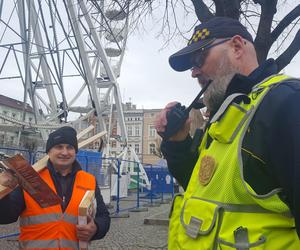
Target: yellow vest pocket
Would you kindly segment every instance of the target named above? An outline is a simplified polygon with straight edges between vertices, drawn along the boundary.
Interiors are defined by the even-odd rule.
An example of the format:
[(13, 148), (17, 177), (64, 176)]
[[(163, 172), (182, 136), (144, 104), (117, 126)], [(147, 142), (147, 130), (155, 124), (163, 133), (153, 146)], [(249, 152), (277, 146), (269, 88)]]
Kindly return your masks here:
[(177, 239), (179, 224), (180, 226), (180, 222), (179, 218), (182, 205), (183, 198), (183, 194), (178, 194), (174, 197), (170, 212), (169, 217), (169, 225), (168, 244), (168, 249), (171, 250), (175, 250), (180, 249), (178, 246), (176, 239)]
[(221, 143), (231, 143), (249, 116), (253, 108), (252, 109), (251, 107), (249, 111), (246, 110), (241, 106), (237, 104), (232, 104), (227, 108), (226, 115), (222, 117), (218, 120), (212, 123), (210, 127), (208, 132), (211, 137)]
[(214, 249), (212, 246), (216, 244), (215, 240), (218, 229), (221, 221), (220, 221), (222, 210), (217, 204), (195, 197), (191, 197), (185, 201), (181, 211), (180, 218), (181, 224), (179, 228), (178, 241), (181, 249), (204, 249), (202, 250)]

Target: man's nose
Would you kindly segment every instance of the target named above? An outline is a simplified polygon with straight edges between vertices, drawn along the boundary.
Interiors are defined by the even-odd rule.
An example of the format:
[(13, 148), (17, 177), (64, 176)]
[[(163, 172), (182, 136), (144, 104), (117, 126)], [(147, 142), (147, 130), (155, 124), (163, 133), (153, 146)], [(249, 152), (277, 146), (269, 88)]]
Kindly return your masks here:
[(200, 74), (201, 76), (202, 70), (201, 72), (201, 68), (197, 67), (193, 67), (191, 71), (192, 73), (192, 77), (195, 78), (197, 78)]
[(63, 147), (61, 150), (61, 153), (64, 154), (68, 154), (68, 148), (67, 147)]

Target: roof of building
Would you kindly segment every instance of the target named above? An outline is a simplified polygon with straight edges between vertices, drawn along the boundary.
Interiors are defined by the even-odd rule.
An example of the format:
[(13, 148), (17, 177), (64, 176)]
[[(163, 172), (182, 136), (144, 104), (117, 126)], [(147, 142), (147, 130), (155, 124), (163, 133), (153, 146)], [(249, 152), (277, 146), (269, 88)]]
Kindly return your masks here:
[(159, 109), (155, 108), (156, 109), (144, 109), (144, 113), (150, 113), (159, 112), (163, 109)]
[[(18, 100), (2, 95), (0, 95), (0, 105), (12, 108), (19, 110), (23, 110), (24, 106), (24, 102)], [(34, 113), (34, 112), (31, 106), (27, 103), (26, 103), (25, 107), (25, 111), (27, 112)]]

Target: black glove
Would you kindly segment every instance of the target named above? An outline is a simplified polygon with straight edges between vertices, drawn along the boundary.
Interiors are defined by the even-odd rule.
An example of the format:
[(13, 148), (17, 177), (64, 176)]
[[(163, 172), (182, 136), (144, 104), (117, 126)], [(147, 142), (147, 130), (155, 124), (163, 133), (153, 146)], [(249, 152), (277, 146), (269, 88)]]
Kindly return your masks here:
[(185, 106), (184, 106), (179, 103), (178, 103), (166, 114), (167, 122), (166, 128), (164, 132), (159, 132), (159, 135), (165, 140), (167, 140), (178, 132), (184, 125), (189, 116), (189, 110), (186, 109)]

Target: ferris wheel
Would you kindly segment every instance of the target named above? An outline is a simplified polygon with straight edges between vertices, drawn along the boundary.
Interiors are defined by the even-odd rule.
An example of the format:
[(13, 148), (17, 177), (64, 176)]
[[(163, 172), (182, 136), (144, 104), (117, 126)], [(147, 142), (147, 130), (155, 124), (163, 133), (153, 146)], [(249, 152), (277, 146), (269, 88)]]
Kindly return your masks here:
[[(11, 87), (11, 97), (18, 93), (21, 97), (24, 104), (22, 120), (17, 120), (0, 113), (0, 118), (10, 121), (16, 129), (20, 130), (29, 127), (38, 128), (41, 133), (43, 140), (47, 139), (48, 131), (67, 124), (74, 126), (91, 117), (96, 117), (99, 131), (107, 130), (106, 117), (112, 117), (113, 106), (117, 113), (118, 124), (120, 129), (120, 140), (125, 146), (127, 142), (127, 134), (124, 119), (120, 91), (117, 79), (120, 75), (120, 70), (124, 55), (128, 35), (129, 19), (129, 1), (122, 5), (117, 0), (12, 0), (8, 1), (0, 0), (0, 86)], [(27, 102), (32, 106), (34, 113), (34, 122), (26, 122), (25, 115)], [(124, 148), (121, 158), (128, 152), (138, 158), (132, 149)], [(149, 181), (141, 164), (139, 164), (140, 171), (144, 176), (148, 186)], [(112, 129), (108, 123), (108, 130)], [(112, 133), (108, 132), (108, 137)], [(107, 119), (111, 122), (111, 118)]]
[(22, 94), (23, 104), (30, 103), (34, 111), (35, 121), (28, 124), (25, 119), (25, 106), (23, 120), (14, 120), (1, 114), (1, 118), (9, 120), (17, 126), (30, 126), (37, 127), (41, 130), (43, 139), (47, 139), (46, 128), (54, 128), (60, 126), (64, 123), (75, 125), (90, 116), (96, 115), (100, 131), (105, 129), (103, 115), (111, 112), (111, 105), (115, 104), (118, 116), (122, 138), (125, 142), (127, 138), (122, 110), (120, 91), (117, 83), (124, 54), (128, 32), (128, 15), (129, 7), (122, 7), (117, 1), (65, 0), (20, 0), (8, 1), (0, 0), (0, 59), (0, 85), (13, 86), (12, 96), (17, 92)]

